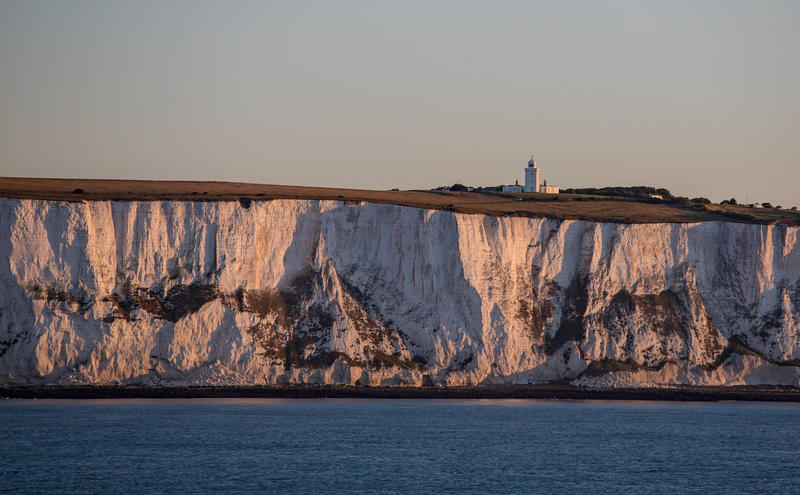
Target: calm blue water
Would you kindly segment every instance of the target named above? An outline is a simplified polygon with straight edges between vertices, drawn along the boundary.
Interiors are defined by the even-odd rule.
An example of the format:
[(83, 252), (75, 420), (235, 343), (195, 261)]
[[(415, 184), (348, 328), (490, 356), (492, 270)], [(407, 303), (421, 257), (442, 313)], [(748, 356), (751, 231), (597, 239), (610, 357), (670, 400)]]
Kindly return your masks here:
[(800, 404), (726, 403), (585, 402), (518, 400), (172, 400), (56, 401), (0, 400), (0, 492), (17, 493), (473, 493), (591, 492), (650, 493), (795, 492), (800, 491)]

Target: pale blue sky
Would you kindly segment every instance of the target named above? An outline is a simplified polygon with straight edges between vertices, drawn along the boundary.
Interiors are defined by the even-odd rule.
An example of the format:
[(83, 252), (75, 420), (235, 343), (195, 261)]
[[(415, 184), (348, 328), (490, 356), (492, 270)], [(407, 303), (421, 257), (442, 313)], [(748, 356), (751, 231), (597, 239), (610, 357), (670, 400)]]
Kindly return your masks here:
[(230, 180), (267, 183), (370, 188), (425, 188), (448, 184), (492, 185), (521, 179), (528, 156), (534, 152), (548, 182), (566, 187), (648, 185), (667, 188), (679, 195), (745, 199), (800, 206), (800, 28), (800, 1), (591, 1), (525, 2), (409, 1), (231, 2), (209, 1), (0, 1), (0, 175), (10, 176)]

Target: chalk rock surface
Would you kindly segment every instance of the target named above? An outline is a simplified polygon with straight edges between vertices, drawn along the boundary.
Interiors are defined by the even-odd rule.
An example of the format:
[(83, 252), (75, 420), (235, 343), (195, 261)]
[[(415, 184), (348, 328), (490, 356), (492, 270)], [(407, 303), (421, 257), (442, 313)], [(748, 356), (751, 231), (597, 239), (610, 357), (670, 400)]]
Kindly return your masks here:
[(523, 384), (563, 380), (585, 386), (633, 386), (769, 384), (798, 384), (800, 369), (800, 245), (797, 227), (716, 222), (689, 224), (618, 224), (550, 219), (459, 214), (392, 205), (330, 201), (288, 200), (227, 202), (137, 201), (62, 202), (0, 198), (0, 384), (132, 384), (151, 385), (343, 384), (439, 385)]

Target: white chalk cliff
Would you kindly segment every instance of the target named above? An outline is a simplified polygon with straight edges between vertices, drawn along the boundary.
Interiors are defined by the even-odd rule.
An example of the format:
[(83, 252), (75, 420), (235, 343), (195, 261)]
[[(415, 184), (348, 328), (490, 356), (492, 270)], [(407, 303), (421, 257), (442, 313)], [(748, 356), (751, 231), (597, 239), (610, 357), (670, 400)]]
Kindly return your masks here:
[(800, 235), (797, 227), (716, 222), (689, 224), (620, 224), (538, 218), (471, 215), (390, 205), (299, 200), (238, 202), (126, 201), (64, 202), (0, 198), (0, 384), (63, 384), (224, 385), (318, 383), (417, 385), (523, 384), (562, 380), (586, 386), (797, 384), (800, 377)]

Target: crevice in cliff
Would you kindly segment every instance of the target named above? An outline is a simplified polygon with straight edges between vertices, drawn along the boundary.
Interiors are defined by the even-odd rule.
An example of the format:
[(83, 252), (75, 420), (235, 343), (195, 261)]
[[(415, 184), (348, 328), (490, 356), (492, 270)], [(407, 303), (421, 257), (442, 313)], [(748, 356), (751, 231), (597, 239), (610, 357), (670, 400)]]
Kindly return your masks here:
[(532, 351), (543, 347), (546, 342), (545, 336), (547, 324), (553, 317), (553, 299), (556, 287), (552, 280), (542, 280), (541, 275), (541, 267), (535, 264), (531, 270), (531, 277), (532, 283), (523, 287), (522, 294), (529, 293), (531, 298), (523, 297), (519, 299), (516, 318), (525, 324), (526, 334), (530, 341)]
[(68, 290), (54, 285), (44, 287), (38, 284), (34, 284), (25, 288), (33, 299), (43, 300), (56, 309), (64, 313), (85, 315), (95, 303), (94, 297), (82, 286), (74, 287)]
[[(422, 357), (416, 360), (405, 358), (403, 354), (408, 352), (399, 331), (393, 330), (391, 321), (382, 322), (373, 317), (366, 308), (374, 308), (360, 290), (330, 270), (327, 274), (328, 280), (323, 280), (323, 273), (307, 266), (281, 288), (257, 290), (241, 290), (226, 298), (229, 304), (241, 310), (254, 313), (264, 320), (247, 330), (262, 349), (264, 356), (282, 363), (285, 369), (308, 367), (313, 368), (325, 368), (340, 360), (353, 367), (374, 368), (397, 366), (408, 369), (419, 369), (425, 361)], [(335, 332), (341, 333), (346, 326), (356, 331), (358, 350), (351, 354), (330, 348)], [(330, 293), (332, 285), (340, 287), (339, 297), (333, 297), (337, 292)]]
[(585, 332), (583, 323), (588, 303), (589, 296), (588, 291), (588, 277), (584, 276), (573, 280), (569, 287), (564, 292), (564, 303), (561, 316), (561, 322), (559, 328), (553, 336), (545, 338), (545, 350), (546, 354), (551, 355), (555, 354), (561, 346), (570, 341), (578, 341), (583, 337)]
[(114, 304), (114, 311), (103, 319), (108, 322), (120, 318), (130, 321), (134, 320), (132, 313), (135, 309), (140, 309), (150, 314), (155, 318), (163, 319), (172, 322), (176, 322), (188, 315), (197, 312), (201, 307), (220, 296), (217, 286), (212, 284), (194, 283), (186, 285), (176, 285), (165, 291), (163, 286), (154, 288), (133, 287), (130, 282), (126, 281), (113, 293), (103, 300)]
[(730, 338), (728, 344), (725, 348), (716, 358), (711, 364), (700, 364), (699, 367), (707, 371), (712, 371), (722, 366), (732, 355), (737, 354), (744, 356), (753, 356), (775, 365), (782, 366), (800, 367), (800, 360), (776, 360), (747, 346), (746, 336), (742, 335), (735, 335)]
[(626, 321), (630, 321), (632, 317), (637, 316), (643, 319), (649, 327), (665, 336), (676, 335), (684, 341), (688, 340), (689, 332), (684, 319), (678, 315), (678, 308), (682, 303), (681, 297), (669, 289), (656, 294), (634, 294), (625, 290), (621, 290), (614, 295), (605, 310), (603, 316), (603, 322), (607, 329), (617, 332), (621, 334), (625, 332)]
[[(25, 337), (29, 335), (29, 331), (24, 331), (14, 335), (8, 335), (7, 338), (0, 340), (0, 358), (8, 352), (8, 351)], [(10, 326), (7, 330), (8, 333), (12, 332)]]
[(626, 360), (616, 360), (608, 359), (598, 360), (590, 362), (587, 368), (576, 378), (580, 378), (585, 376), (594, 377), (616, 372), (629, 371), (627, 372), (646, 371), (654, 372), (659, 370), (671, 361), (665, 361), (653, 366), (643, 365), (630, 358)]

